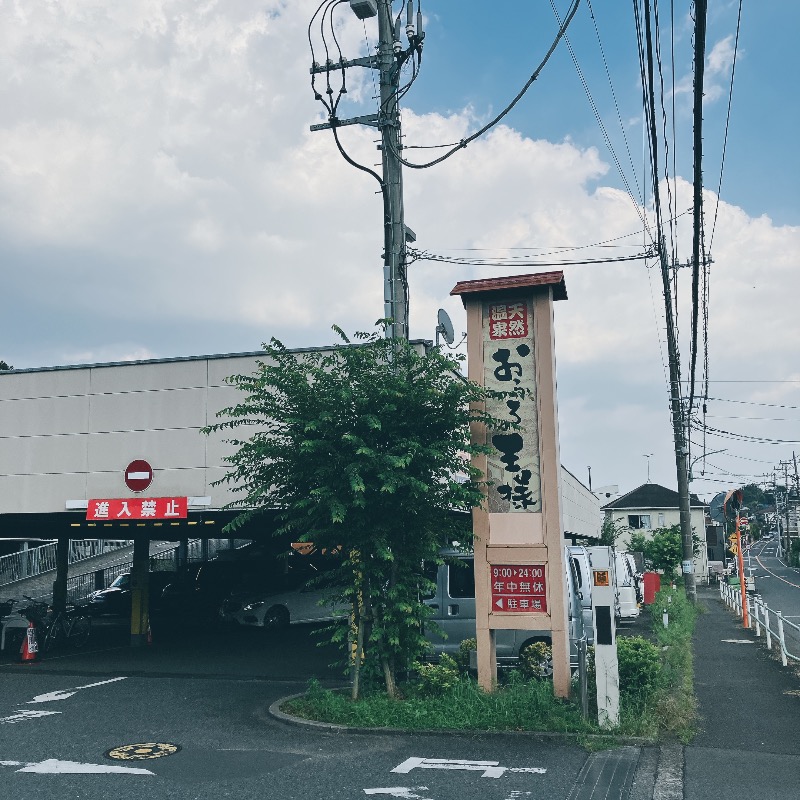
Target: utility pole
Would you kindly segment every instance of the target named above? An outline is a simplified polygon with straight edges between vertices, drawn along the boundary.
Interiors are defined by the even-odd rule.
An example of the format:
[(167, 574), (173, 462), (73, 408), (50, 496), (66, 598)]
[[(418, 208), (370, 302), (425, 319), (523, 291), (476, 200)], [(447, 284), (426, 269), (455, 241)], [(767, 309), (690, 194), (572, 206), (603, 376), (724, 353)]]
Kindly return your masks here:
[[(423, 38), (422, 16), (418, 9), (415, 24), (412, 1), (407, 4), (406, 32), (408, 47), (404, 49), (401, 43), (401, 20), (393, 18), (392, 0), (350, 0), (350, 7), (359, 19), (365, 19), (377, 16), (379, 41), (377, 55), (349, 60), (345, 59), (312, 65), (311, 74), (327, 73), (329, 82), (332, 74), (357, 65), (379, 71), (380, 93), (380, 106), (378, 114), (343, 120), (336, 117), (334, 104), (327, 123), (311, 126), (312, 131), (333, 129), (352, 124), (365, 124), (378, 128), (381, 134), (382, 176), (378, 176), (370, 170), (361, 168), (379, 178), (383, 202), (383, 254), (384, 318), (390, 320), (386, 330), (387, 338), (409, 338), (408, 313), (407, 244), (416, 240), (415, 234), (405, 225), (404, 214), (401, 153), (402, 143), (398, 95), (401, 69), (406, 61), (416, 55), (421, 58)], [(347, 161), (353, 163), (342, 151)], [(342, 149), (337, 137), (337, 146)]]

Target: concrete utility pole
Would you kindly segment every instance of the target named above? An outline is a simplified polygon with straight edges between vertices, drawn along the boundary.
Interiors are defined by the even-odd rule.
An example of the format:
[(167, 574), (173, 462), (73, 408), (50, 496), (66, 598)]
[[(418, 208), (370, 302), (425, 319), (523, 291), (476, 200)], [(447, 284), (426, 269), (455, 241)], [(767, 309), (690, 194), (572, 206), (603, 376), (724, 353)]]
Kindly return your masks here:
[(409, 46), (404, 49), (400, 41), (401, 31), (400, 17), (393, 19), (392, 0), (349, 0), (352, 10), (361, 20), (377, 16), (379, 42), (376, 56), (312, 65), (311, 73), (336, 73), (355, 65), (378, 70), (380, 78), (380, 108), (378, 114), (343, 120), (330, 113), (328, 123), (311, 126), (311, 130), (333, 129), (352, 124), (366, 124), (378, 128), (381, 134), (382, 168), (381, 189), (383, 200), (384, 246), (383, 256), (384, 318), (392, 320), (386, 330), (387, 338), (409, 338), (408, 318), (407, 243), (417, 240), (415, 234), (405, 225), (404, 216), (401, 152), (402, 144), (398, 94), (401, 70), (404, 63), (415, 54), (421, 55), (424, 36), (421, 13), (417, 12), (415, 25), (412, 2), (408, 1), (406, 26), (405, 30)]

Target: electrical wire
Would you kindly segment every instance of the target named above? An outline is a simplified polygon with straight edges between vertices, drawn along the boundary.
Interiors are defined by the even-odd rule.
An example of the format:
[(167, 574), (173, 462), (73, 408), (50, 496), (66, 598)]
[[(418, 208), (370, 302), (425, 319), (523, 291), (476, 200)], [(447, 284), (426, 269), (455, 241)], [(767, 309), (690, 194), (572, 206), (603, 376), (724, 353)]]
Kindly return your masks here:
[(730, 121), (734, 81), (737, 59), (742, 9), (743, 1), (739, 0), (736, 29), (729, 90), (722, 153), (721, 158), (719, 179), (717, 189), (717, 197), (712, 225), (712, 229), (709, 244), (709, 252), (712, 250), (720, 202), (720, 195), (722, 183)]
[(616, 263), (640, 260), (653, 257), (653, 253), (639, 253), (635, 255), (596, 259), (568, 260), (544, 262), (540, 261), (491, 259), (455, 258), (409, 248), (409, 253), (413, 254), (416, 260), (432, 261), (456, 265), (468, 266), (555, 267)]
[(463, 139), (446, 153), (438, 158), (426, 163), (415, 163), (407, 161), (397, 151), (393, 150), (394, 155), (401, 164), (412, 169), (425, 169), (440, 163), (449, 158), (499, 123), (517, 104), (537, 78), (547, 63), (566, 32), (580, 4), (580, 0), (572, 0), (572, 5), (550, 48), (532, 75), (512, 101), (493, 119), (473, 134)]
[[(593, 97), (587, 81), (581, 68), (569, 37), (565, 34), (563, 38), (584, 91), (607, 148), (622, 180), (627, 193), (632, 202), (648, 236), (652, 239), (646, 217), (633, 194), (632, 190), (612, 143), (609, 135)], [(554, 0), (549, 0), (552, 10), (557, 22), (561, 25), (561, 19), (555, 4)], [(611, 85), (611, 81), (601, 42), (600, 46), (603, 59), (606, 66), (606, 74)], [(587, 1), (593, 20), (594, 16), (589, 0)], [(612, 84), (611, 90), (616, 105), (616, 97)], [(595, 30), (599, 41), (599, 33), (595, 21)], [(636, 191), (639, 191), (638, 182)]]

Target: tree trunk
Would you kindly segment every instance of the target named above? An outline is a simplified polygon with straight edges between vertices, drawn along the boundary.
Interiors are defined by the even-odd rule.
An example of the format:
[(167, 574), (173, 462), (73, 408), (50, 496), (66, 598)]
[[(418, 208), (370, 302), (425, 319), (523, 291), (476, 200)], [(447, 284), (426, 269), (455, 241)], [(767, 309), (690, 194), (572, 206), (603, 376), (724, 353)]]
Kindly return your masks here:
[(357, 625), (357, 633), (355, 651), (352, 656), (354, 659), (353, 667), (352, 700), (355, 701), (359, 699), (360, 685), (360, 673), (363, 656), (364, 630), (364, 623), (361, 605), (359, 602), (359, 609)]

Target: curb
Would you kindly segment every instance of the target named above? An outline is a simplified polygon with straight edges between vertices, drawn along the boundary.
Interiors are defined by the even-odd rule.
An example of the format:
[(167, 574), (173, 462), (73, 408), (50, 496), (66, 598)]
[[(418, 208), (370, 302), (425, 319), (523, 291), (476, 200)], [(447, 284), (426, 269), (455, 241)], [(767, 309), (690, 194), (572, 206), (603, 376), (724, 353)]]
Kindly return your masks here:
[(573, 741), (577, 739), (592, 741), (609, 741), (609, 746), (628, 745), (643, 747), (658, 747), (658, 741), (642, 737), (628, 737), (611, 735), (509, 730), (418, 729), (412, 730), (402, 728), (380, 727), (366, 727), (348, 726), (305, 719), (284, 712), (281, 707), (284, 703), (305, 696), (306, 692), (300, 692), (276, 700), (268, 708), (268, 715), (281, 722), (300, 727), (307, 727), (321, 732), (351, 734), (406, 735), (455, 735), (468, 737), (483, 736), (507, 736), (546, 740)]

